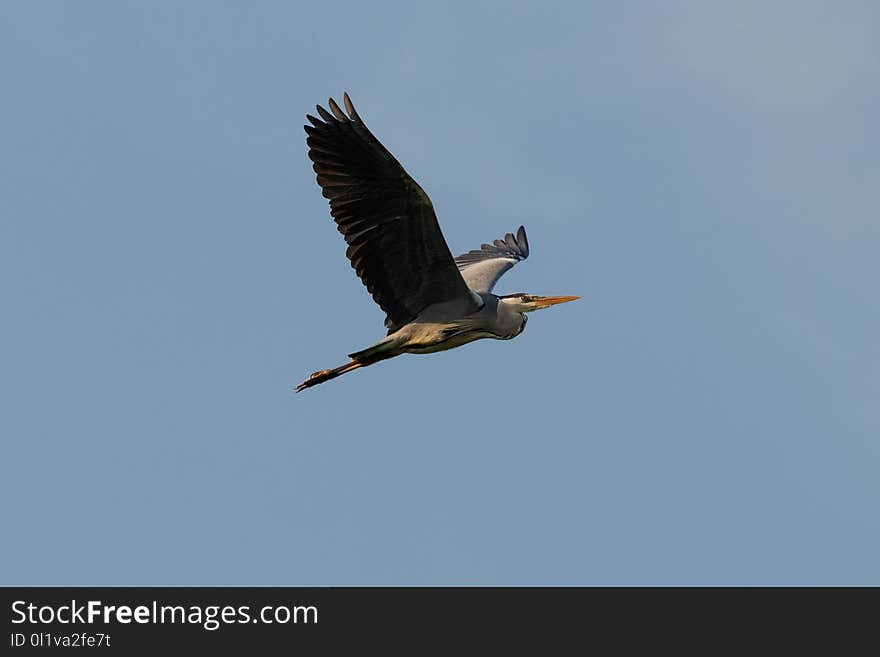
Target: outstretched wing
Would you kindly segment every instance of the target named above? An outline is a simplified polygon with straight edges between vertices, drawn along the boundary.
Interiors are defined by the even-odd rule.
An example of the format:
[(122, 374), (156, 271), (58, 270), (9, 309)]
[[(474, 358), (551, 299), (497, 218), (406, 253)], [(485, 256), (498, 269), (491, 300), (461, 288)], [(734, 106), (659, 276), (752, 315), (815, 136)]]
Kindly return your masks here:
[(375, 301), (387, 313), (385, 324), (390, 333), (411, 321), (430, 304), (459, 299), (475, 310), (476, 304), (456, 266), (439, 226), (429, 197), (363, 123), (346, 92), (343, 99), (347, 114), (342, 111), (333, 99), (329, 100), (330, 112), (317, 105), (318, 118), (306, 115), (312, 126), (306, 125), (308, 152), (324, 195), (329, 201), (332, 216), (348, 244), (346, 256)]
[(511, 233), (507, 233), (503, 240), (499, 239), (494, 240), (493, 244), (483, 244), (481, 249), (470, 251), (455, 258), (455, 262), (469, 288), (477, 292), (489, 293), (503, 274), (511, 268), (518, 262), (527, 258), (529, 254), (529, 248), (526, 233), (524, 227), (520, 226), (515, 236)]

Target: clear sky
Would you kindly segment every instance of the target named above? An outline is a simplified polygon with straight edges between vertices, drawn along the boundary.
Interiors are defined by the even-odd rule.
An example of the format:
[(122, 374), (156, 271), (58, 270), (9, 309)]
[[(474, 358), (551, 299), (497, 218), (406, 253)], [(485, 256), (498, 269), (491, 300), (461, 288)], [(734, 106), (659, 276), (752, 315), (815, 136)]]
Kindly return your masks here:
[[(880, 11), (876, 2), (331, 2), (5, 2), (0, 5), (0, 328), (2, 417), (0, 583), (125, 585), (610, 584), (880, 584), (880, 256)], [(400, 357), (294, 396), (293, 385), (383, 336), (382, 317), (350, 268), (305, 154), (303, 115), (347, 89), (367, 124), (430, 194), (451, 249), (457, 254), (526, 224), (532, 256), (501, 279), (499, 293), (580, 294), (583, 300), (534, 314), (524, 333), (511, 342), (483, 341), (444, 354)]]

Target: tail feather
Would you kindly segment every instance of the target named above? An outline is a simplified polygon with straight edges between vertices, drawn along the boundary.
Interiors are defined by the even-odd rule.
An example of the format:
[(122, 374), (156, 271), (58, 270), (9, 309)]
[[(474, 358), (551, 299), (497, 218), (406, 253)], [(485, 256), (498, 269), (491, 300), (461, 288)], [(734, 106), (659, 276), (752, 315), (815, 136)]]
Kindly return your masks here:
[(363, 362), (370, 361), (370, 363), (385, 359), (393, 356), (389, 352), (394, 349), (395, 345), (393, 341), (386, 338), (378, 343), (365, 349), (350, 354), (347, 356), (353, 360)]

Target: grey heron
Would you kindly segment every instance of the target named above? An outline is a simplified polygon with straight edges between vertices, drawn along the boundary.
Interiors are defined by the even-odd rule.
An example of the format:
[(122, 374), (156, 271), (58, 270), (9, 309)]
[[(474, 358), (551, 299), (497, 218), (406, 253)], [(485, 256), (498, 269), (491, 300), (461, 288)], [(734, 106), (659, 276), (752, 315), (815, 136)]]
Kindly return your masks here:
[(328, 111), (318, 104), (318, 117), (306, 115), (311, 125), (306, 125), (308, 153), (324, 197), (329, 200), (330, 213), (348, 245), (346, 256), (376, 303), (386, 314), (387, 336), (371, 347), (349, 354), (350, 361), (336, 368), (317, 371), (295, 388), (298, 392), (362, 367), (406, 353), (421, 354), (442, 351), (485, 338), (507, 340), (518, 336), (526, 328), (526, 313), (577, 299), (577, 296), (538, 296), (522, 293), (499, 296), (491, 292), (501, 276), (530, 253), (525, 228), (454, 258), (442, 234), (429, 197), (394, 157), (367, 128), (345, 92), (344, 98), (345, 113), (331, 97)]

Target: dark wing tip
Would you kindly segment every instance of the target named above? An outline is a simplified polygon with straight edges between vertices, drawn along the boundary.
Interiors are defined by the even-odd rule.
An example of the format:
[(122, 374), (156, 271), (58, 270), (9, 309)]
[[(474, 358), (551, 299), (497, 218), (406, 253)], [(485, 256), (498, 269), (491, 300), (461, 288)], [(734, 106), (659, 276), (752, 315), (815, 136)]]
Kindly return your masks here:
[(316, 109), (322, 120), (326, 123), (333, 124), (337, 123), (336, 119), (324, 108), (320, 105), (316, 105)]
[(363, 121), (357, 112), (351, 99), (348, 92), (344, 92), (343, 99), (345, 108), (349, 116), (351, 121), (363, 124)]
[(344, 91), (343, 98), (344, 112), (334, 98), (330, 97), (328, 100), (329, 112), (320, 105), (316, 105), (316, 110), (320, 118), (310, 115), (305, 116), (316, 127), (320, 127), (327, 124), (335, 124), (353, 121), (363, 123), (356, 111), (348, 93)]
[(503, 239), (496, 239), (491, 244), (483, 243), (480, 249), (470, 251), (456, 257), (455, 261), (460, 267), (494, 258), (507, 258), (517, 261), (526, 259), (529, 254), (529, 246), (524, 227), (520, 226), (515, 235), (511, 233), (506, 233)]
[(529, 253), (529, 245), (525, 229), (522, 225), (518, 228), (516, 236), (516, 240), (519, 244), (522, 250), (523, 254), (523, 258), (528, 257)]
[(330, 98), (328, 102), (331, 111), (337, 120), (341, 122), (346, 122), (350, 119), (343, 113), (341, 109), (333, 98)]

